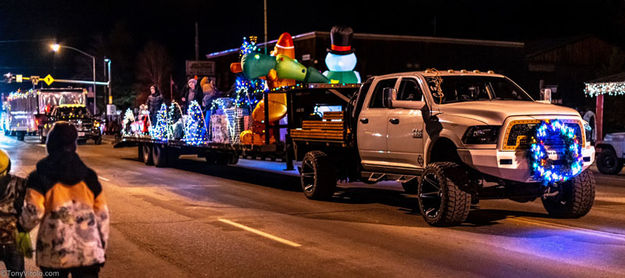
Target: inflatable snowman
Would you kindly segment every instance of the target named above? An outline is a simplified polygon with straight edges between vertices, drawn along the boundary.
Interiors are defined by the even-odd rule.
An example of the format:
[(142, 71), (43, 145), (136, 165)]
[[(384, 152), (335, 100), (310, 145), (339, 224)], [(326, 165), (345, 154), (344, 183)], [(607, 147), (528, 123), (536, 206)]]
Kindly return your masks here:
[(326, 57), (325, 62), (329, 70), (323, 73), (330, 81), (330, 83), (361, 83), (361, 79), (358, 72), (354, 71), (357, 61), (357, 59), (351, 47), (351, 42), (353, 35), (353, 31), (351, 27), (339, 26), (334, 26), (331, 30), (331, 49), (329, 49)]

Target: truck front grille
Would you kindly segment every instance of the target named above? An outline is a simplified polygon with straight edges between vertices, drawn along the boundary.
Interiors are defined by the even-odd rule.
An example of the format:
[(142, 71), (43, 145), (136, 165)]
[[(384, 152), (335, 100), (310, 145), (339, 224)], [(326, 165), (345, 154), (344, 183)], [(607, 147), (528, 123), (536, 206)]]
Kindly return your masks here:
[[(506, 150), (529, 149), (529, 140), (535, 127), (542, 121), (540, 120), (519, 120), (513, 121), (508, 125), (504, 138), (502, 149)], [(582, 126), (580, 122), (576, 120), (559, 120), (573, 129), (575, 134), (579, 139), (580, 137), (583, 145), (586, 142), (582, 131)], [(546, 145), (556, 146), (561, 144), (560, 140), (556, 140), (553, 142), (545, 142)]]

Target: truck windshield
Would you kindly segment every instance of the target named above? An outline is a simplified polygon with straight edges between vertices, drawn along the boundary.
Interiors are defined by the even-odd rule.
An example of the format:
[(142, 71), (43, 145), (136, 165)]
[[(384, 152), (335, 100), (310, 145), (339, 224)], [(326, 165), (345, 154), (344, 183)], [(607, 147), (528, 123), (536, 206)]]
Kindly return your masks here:
[[(491, 100), (509, 100), (532, 101), (534, 100), (521, 88), (509, 80), (503, 77), (481, 76), (442, 76), (438, 77), (428, 77), (427, 79), (429, 88), (433, 95), (434, 101), (438, 104), (472, 101)], [(437, 84), (439, 81), (442, 94), (438, 94)]]

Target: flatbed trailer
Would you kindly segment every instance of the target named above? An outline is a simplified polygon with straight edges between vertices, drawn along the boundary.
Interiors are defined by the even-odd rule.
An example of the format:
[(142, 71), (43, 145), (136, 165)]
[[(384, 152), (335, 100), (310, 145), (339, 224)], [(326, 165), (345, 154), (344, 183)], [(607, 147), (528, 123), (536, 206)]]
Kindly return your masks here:
[[(148, 165), (163, 167), (174, 165), (180, 155), (195, 155), (206, 159), (208, 163), (217, 165), (236, 164), (240, 157), (250, 159), (281, 161), (286, 164), (285, 170), (294, 170), (294, 160), (301, 160), (305, 151), (321, 144), (326, 148), (334, 146), (338, 149), (348, 148), (349, 132), (344, 125), (343, 116), (348, 106), (350, 98), (359, 88), (360, 84), (305, 84), (276, 89), (264, 93), (263, 99), (268, 99), (269, 94), (286, 94), (287, 104), (287, 124), (272, 123), (265, 125), (265, 134), (274, 134), (275, 142), (269, 142), (269, 136), (265, 136), (266, 141), (261, 144), (221, 143), (208, 141), (197, 144), (189, 144), (182, 139), (174, 140), (161, 140), (153, 138), (148, 135), (125, 135), (114, 147), (124, 147), (137, 146), (137, 155), (138, 159)], [(279, 136), (280, 130), (286, 133), (285, 140), (281, 141)], [(265, 106), (265, 119), (269, 112)], [(325, 111), (331, 108), (335, 111)], [(324, 117), (324, 110), (328, 116)]]

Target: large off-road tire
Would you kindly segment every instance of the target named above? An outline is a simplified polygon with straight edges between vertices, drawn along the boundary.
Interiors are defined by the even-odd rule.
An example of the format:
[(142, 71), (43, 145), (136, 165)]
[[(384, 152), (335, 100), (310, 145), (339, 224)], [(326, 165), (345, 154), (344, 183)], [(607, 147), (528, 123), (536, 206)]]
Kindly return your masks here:
[(142, 144), (142, 153), (143, 157), (142, 161), (146, 164), (144, 165), (153, 165), (154, 163), (153, 159), (152, 148), (151, 144)]
[(300, 174), (302, 190), (307, 198), (317, 200), (323, 200), (331, 198), (333, 196), (337, 183), (335, 168), (330, 157), (327, 156), (324, 152), (318, 151), (311, 151), (306, 153), (303, 159)]
[(168, 166), (167, 159), (167, 155), (168, 149), (165, 145), (157, 144), (153, 144), (152, 153), (152, 158), (153, 162), (156, 167), (166, 167)]
[(559, 194), (553, 196), (541, 198), (544, 206), (547, 211), (551, 216), (561, 218), (578, 218), (587, 214), (591, 209), (593, 205), (595, 196), (595, 178), (590, 170), (586, 170), (577, 176), (565, 182), (558, 185)]
[(428, 165), (424, 171), (420, 179), (417, 194), (421, 213), (427, 223), (433, 226), (451, 226), (460, 224), (465, 221), (469, 213), (471, 204), (471, 194), (463, 190), (468, 183), (467, 172), (464, 167), (452, 162), (435, 162)]
[(604, 174), (615, 175), (621, 171), (623, 167), (623, 160), (619, 159), (617, 155), (613, 149), (609, 148), (605, 148), (600, 152), (598, 153), (596, 161), (597, 167), (600, 172)]

